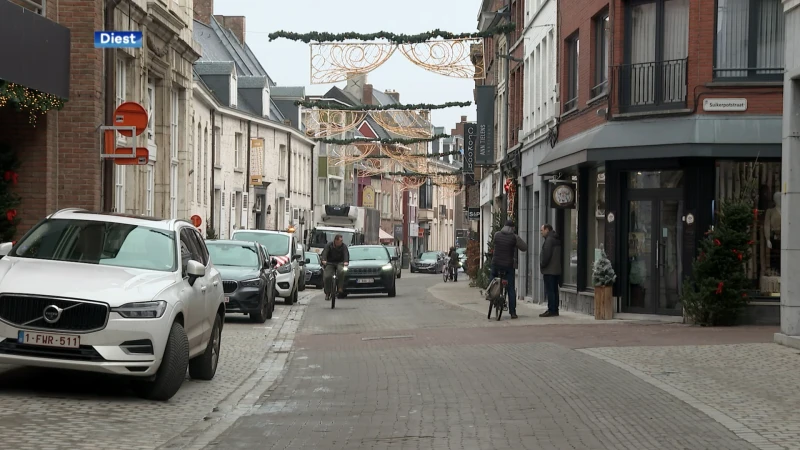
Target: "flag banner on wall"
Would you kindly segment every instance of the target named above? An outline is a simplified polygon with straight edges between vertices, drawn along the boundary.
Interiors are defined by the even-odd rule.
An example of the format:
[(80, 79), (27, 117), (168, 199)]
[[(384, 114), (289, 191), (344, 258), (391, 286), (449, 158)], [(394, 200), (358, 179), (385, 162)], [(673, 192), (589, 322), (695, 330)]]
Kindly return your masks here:
[(496, 86), (490, 85), (476, 86), (477, 120), (475, 165), (492, 165), (494, 162), (494, 131), (495, 109), (495, 94)]

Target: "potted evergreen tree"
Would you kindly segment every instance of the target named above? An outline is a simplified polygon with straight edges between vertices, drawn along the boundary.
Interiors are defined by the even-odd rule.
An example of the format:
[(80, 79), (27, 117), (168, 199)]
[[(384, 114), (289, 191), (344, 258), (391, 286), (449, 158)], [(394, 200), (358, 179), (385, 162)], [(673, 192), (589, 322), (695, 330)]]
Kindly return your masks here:
[(594, 261), (593, 266), (593, 283), (595, 287), (594, 292), (594, 314), (596, 320), (608, 320), (613, 318), (614, 310), (613, 285), (616, 279), (616, 275), (609, 259), (601, 245), (601, 253), (599, 258)]

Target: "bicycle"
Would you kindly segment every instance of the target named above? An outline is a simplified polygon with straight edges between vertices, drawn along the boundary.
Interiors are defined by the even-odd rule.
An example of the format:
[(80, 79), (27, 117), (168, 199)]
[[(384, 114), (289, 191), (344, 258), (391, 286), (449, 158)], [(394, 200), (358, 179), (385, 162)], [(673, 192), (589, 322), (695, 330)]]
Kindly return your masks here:
[[(335, 304), (338, 291), (337, 275), (338, 269), (337, 265), (335, 263), (334, 266), (337, 270), (334, 270), (333, 275), (331, 281), (332, 289), (331, 287), (330, 292), (331, 309), (335, 309)], [(332, 263), (327, 263), (326, 265)]]
[(502, 288), (501, 293), (498, 297), (490, 301), (487, 319), (491, 319), (492, 308), (495, 307), (496, 320), (500, 322), (503, 310), (507, 308), (507, 280), (505, 279), (506, 273), (505, 271), (499, 271), (497, 275), (498, 278), (501, 278), (501, 284)]

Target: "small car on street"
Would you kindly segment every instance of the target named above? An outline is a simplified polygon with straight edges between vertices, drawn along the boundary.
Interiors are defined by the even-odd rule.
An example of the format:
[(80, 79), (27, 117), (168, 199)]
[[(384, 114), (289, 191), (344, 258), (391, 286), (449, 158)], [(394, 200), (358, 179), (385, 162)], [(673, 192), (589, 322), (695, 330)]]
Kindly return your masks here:
[(350, 264), (344, 268), (344, 297), (349, 294), (387, 293), (391, 297), (396, 297), (396, 277), (393, 263), (397, 257), (390, 254), (386, 246), (379, 245), (360, 245), (349, 247)]
[(225, 313), (222, 279), (212, 263), (205, 242), (195, 227), (187, 221), (98, 213), (77, 209), (65, 209), (48, 216), (13, 245), (0, 243), (0, 322), (0, 363), (106, 373), (133, 377), (136, 392), (147, 399), (168, 400), (176, 394), (184, 381), (187, 369), (192, 379), (211, 380), (217, 371)]
[(225, 240), (214, 240), (206, 242), (212, 262), (219, 271), (222, 278), (227, 313), (238, 313), (249, 314), (251, 321), (258, 323), (263, 323), (272, 317), (275, 305), (275, 286), (276, 274), (268, 257), (260, 244), (252, 242)]
[(392, 256), (398, 257), (393, 262), (395, 269), (397, 279), (401, 278), (402, 272), (402, 254), (401, 247), (395, 246), (386, 246)]
[(298, 252), (297, 240), (293, 234), (284, 232), (263, 230), (235, 230), (231, 236), (232, 240), (256, 242), (265, 247), (270, 256), (276, 260), (277, 279), (276, 283), (278, 296), (284, 299), (284, 303), (288, 305), (296, 303), (300, 286), (301, 267), (304, 265), (303, 254)]
[(324, 287), (323, 280), (323, 271), (319, 254), (315, 252), (305, 252), (306, 285), (313, 285), (320, 289)]
[(411, 266), (410, 268), (412, 273), (416, 272), (435, 273), (439, 274), (442, 272), (445, 261), (441, 252), (432, 251), (422, 253), (418, 258), (411, 261)]

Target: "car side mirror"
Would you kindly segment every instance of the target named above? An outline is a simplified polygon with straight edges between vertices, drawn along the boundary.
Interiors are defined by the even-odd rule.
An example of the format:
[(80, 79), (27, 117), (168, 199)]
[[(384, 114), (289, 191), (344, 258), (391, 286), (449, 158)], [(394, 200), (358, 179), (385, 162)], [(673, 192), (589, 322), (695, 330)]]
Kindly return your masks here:
[(265, 260), (263, 264), (263, 269), (269, 269), (270, 267), (270, 261), (266, 260)]
[(301, 259), (301, 255), (293, 255), (292, 258), (294, 260), (299, 260)]
[(10, 252), (13, 246), (13, 242), (6, 242), (4, 243), (0, 243), (0, 258), (7, 256)]
[(398, 260), (399, 258), (397, 256), (393, 256), (389, 259), (392, 261), (393, 261), (393, 262)]
[(310, 264), (311, 263), (310, 258), (306, 258), (305, 261), (306, 264)]
[(273, 267), (277, 265), (278, 263), (277, 258), (276, 260), (273, 256), (273, 258), (271, 258), (270, 263), (272, 266)]
[(205, 276), (205, 266), (198, 262), (194, 260), (190, 260), (187, 265), (186, 274), (187, 272), (188, 279), (190, 286), (193, 286), (196, 280), (201, 277)]

